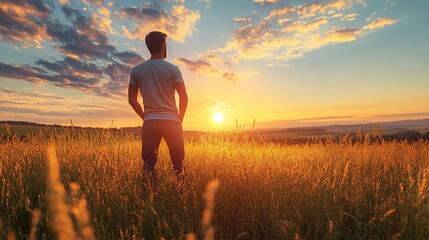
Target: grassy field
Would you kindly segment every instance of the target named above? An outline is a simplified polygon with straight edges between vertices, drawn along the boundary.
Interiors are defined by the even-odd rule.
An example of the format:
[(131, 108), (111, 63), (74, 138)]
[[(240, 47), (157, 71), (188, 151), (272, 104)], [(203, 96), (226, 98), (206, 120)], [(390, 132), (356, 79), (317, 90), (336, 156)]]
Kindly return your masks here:
[(214, 136), (205, 136), (197, 141), (186, 143), (186, 180), (183, 186), (178, 186), (174, 177), (166, 146), (162, 144), (159, 151), (158, 174), (158, 188), (154, 194), (149, 194), (143, 182), (140, 140), (131, 135), (112, 134), (108, 131), (74, 134), (70, 128), (63, 131), (37, 135), (20, 140), (16, 137), (0, 143), (0, 239), (51, 239), (55, 238), (62, 239), (203, 239), (211, 239), (214, 233), (216, 239), (427, 239), (429, 235), (428, 175), (429, 171), (429, 142), (404, 143), (400, 142), (365, 141), (364, 136), (354, 145), (346, 137), (342, 143), (321, 143), (301, 145), (282, 145), (251, 140), (232, 132)]

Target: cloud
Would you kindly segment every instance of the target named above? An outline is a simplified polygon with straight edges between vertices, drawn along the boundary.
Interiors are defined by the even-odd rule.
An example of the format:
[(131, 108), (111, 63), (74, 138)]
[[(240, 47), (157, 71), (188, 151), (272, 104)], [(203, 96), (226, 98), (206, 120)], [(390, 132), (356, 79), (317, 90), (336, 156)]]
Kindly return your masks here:
[(214, 67), (209, 63), (205, 61), (199, 60), (194, 60), (196, 61), (186, 59), (184, 58), (179, 58), (175, 59), (176, 62), (177, 63), (184, 66), (190, 70), (191, 71), (202, 75), (211, 76), (215, 76), (219, 73), (218, 69)]
[(281, 18), (283, 19), (278, 19), (279, 26), (280, 24), (281, 26), (287, 23), (292, 21), (292, 19), (290, 18)]
[(259, 73), (255, 71), (245, 73), (235, 72), (230, 71), (225, 68), (218, 67), (204, 60), (190, 60), (183, 58), (175, 59), (176, 63), (185, 67), (191, 71), (198, 74), (210, 77), (215, 77), (223, 79), (229, 82), (237, 82), (242, 79), (246, 79)]
[(340, 29), (338, 30), (333, 30), (329, 32), (328, 33), (325, 37), (324, 39), (327, 40), (327, 43), (337, 43), (348, 42), (356, 40), (359, 35), (361, 34), (361, 30), (357, 29)]
[(344, 119), (350, 119), (355, 117), (356, 116), (349, 115), (347, 116), (330, 116), (324, 117), (310, 118), (296, 119), (293, 121), (316, 121), (327, 120)]
[(118, 52), (114, 54), (115, 57), (119, 59), (123, 62), (129, 65), (136, 65), (144, 61), (144, 58), (140, 55), (134, 52), (126, 51), (122, 52)]
[(119, 118), (123, 118), (132, 114), (126, 107), (126, 102), (106, 101), (100, 103), (94, 104), (94, 97), (82, 98), (77, 99), (65, 97), (47, 92), (36, 88), (25, 90), (19, 90), (4, 88), (0, 88), (0, 102), (2, 103), (0, 107), (0, 114), (9, 120), (14, 120), (23, 119), (40, 122), (50, 121), (58, 123), (61, 121), (69, 121), (69, 118), (73, 118), (73, 121), (80, 118), (85, 119), (92, 119), (100, 121), (105, 120), (110, 120)]
[(318, 2), (317, 1), (307, 4), (298, 6), (298, 13), (301, 17), (305, 18), (317, 16), (315, 15), (319, 14), (323, 14), (328, 13), (329, 10), (344, 10), (350, 8), (353, 2), (352, 0), (331, 0), (324, 3)]
[(206, 52), (198, 55), (198, 57), (199, 57), (210, 63), (213, 65), (218, 64), (222, 65), (226, 67), (232, 67), (232, 62), (230, 61), (224, 60), (226, 59), (220, 56), (219, 57), (219, 52), (215, 50), (210, 50)]
[(98, 14), (95, 14), (93, 15), (94, 21), (98, 23), (98, 25), (99, 29), (100, 29), (106, 33), (115, 33), (111, 25), (112, 23), (110, 10), (108, 8), (104, 7), (99, 7), (97, 10)]
[(44, 73), (42, 69), (29, 66), (11, 65), (0, 62), (0, 77), (23, 80), (36, 83), (43, 83), (47, 81), (47, 79), (48, 79), (52, 78), (50, 76)]
[(116, 48), (108, 43), (108, 39), (105, 33), (99, 29), (97, 24), (93, 18), (84, 16), (80, 11), (65, 6), (61, 8), (69, 20), (70, 19), (74, 25), (68, 26), (56, 21), (50, 22), (47, 26), (47, 33), (55, 44), (54, 48), (66, 55), (71, 57), (78, 58), (99, 59), (97, 58), (108, 59), (116, 52)]
[[(31, 91), (27, 92), (26, 92), (25, 96), (33, 99), (38, 98), (50, 100), (63, 100), (67, 98), (61, 96), (57, 96), (51, 93), (46, 92)], [(19, 91), (12, 89), (1, 87), (0, 88), (0, 94), (4, 95), (2, 99), (8, 99), (9, 101), (10, 102), (14, 102), (8, 98), (10, 98), (10, 96), (15, 96), (15, 100), (16, 100), (20, 101), (16, 103), (21, 103), (23, 99), (19, 97), (22, 96), (22, 91)]]
[(265, 5), (266, 4), (273, 4), (277, 2), (279, 0), (253, 0), (254, 3)]
[(245, 79), (255, 75), (259, 73), (255, 72), (242, 73), (230, 72), (224, 72), (222, 75), (222, 77), (226, 80), (230, 82), (232, 82), (236, 83), (243, 79)]
[(371, 30), (386, 27), (384, 26), (390, 25), (396, 22), (396, 20), (391, 18), (378, 18), (367, 25), (363, 27), (363, 30)]
[(122, 64), (117, 62), (113, 62), (107, 66), (105, 70), (105, 73), (110, 77), (110, 81), (107, 83), (103, 85), (103, 89), (106, 89), (109, 93), (119, 95), (123, 95), (124, 97), (127, 93), (127, 88), (129, 81), (129, 77), (131, 70), (131, 66)]
[(344, 15), (345, 14), (339, 13), (335, 13), (331, 15), (331, 18), (340, 18), (341, 20), (346, 22), (355, 21), (357, 16), (358, 16), (360, 15), (356, 13), (352, 13)]
[(98, 67), (98, 66), (92, 63), (88, 63), (80, 61), (73, 58), (67, 57), (63, 60), (52, 63), (48, 61), (40, 59), (35, 64), (42, 66), (46, 69), (57, 74), (73, 76), (85, 78), (100, 78), (103, 73)]
[(295, 12), (296, 8), (293, 6), (286, 6), (288, 7), (283, 7), (272, 10), (268, 16), (267, 17), (267, 18), (276, 17), (287, 15)]
[(320, 26), (325, 25), (329, 22), (328, 21), (325, 17), (322, 17), (309, 22), (307, 22), (297, 21), (292, 24), (289, 25), (284, 28), (283, 31), (287, 33), (296, 32), (305, 33), (319, 30)]
[[(114, 98), (126, 96), (127, 92), (126, 92), (129, 80), (129, 73), (137, 61), (143, 60), (140, 55), (132, 52), (121, 52), (114, 55), (125, 64), (111, 60), (104, 69), (95, 64), (84, 62), (71, 58), (67, 57), (62, 61), (56, 61), (54, 64), (43, 60), (39, 60), (35, 63), (54, 73), (46, 81), (54, 81), (57, 86), (84, 91), (90, 91), (100, 96)], [(59, 79), (64, 79), (64, 81), (59, 81)]]
[(90, 0), (93, 4), (100, 5), (102, 5), (104, 2), (104, 0)]
[(250, 24), (246, 26), (236, 29), (233, 36), (233, 39), (227, 43), (225, 48), (219, 51), (229, 51), (233, 49), (237, 51), (239, 57), (249, 59), (259, 59), (267, 57), (271, 55), (270, 51), (267, 51), (268, 46), (264, 44), (267, 43), (271, 40), (279, 39), (281, 33), (279, 30), (272, 28), (272, 20), (265, 19), (257, 25)]
[(154, 29), (158, 29), (159, 31), (164, 32), (175, 41), (184, 42), (186, 37), (191, 35), (195, 28), (194, 27), (196, 23), (200, 18), (199, 12), (189, 9), (182, 5), (174, 6), (172, 8), (169, 12), (164, 10), (157, 9), (152, 5), (147, 4), (141, 8), (132, 7), (132, 8), (123, 7), (120, 11), (120, 17), (124, 19), (132, 19), (135, 27), (134, 29), (129, 29), (122, 25), (122, 29), (126, 37), (133, 39), (139, 39), (143, 40), (148, 33)]
[(345, 15), (342, 19), (343, 21), (347, 21), (347, 22), (356, 20), (356, 17), (359, 15), (356, 13), (353, 13)]
[(245, 18), (243, 17), (239, 18), (234, 18), (233, 20), (234, 22), (243, 23), (247, 23), (251, 21), (251, 18), (249, 17)]
[(27, 47), (36, 47), (40, 48), (42, 43), (47, 36), (44, 25), (44, 22), (51, 13), (51, 11), (48, 6), (44, 4), (41, 0), (33, 0), (31, 1), (21, 0), (19, 1), (7, 1), (1, 3), (0, 14), (0, 39), (13, 44), (18, 44)]
[(0, 62), (0, 77), (28, 81), (40, 84), (50, 83), (56, 86), (86, 92), (91, 92), (97, 95), (112, 98), (116, 98), (120, 96), (125, 96), (125, 91), (129, 78), (129, 73), (131, 69), (129, 66), (114, 62), (110, 64), (104, 69), (100, 69), (96, 64), (83, 62), (66, 56), (65, 60), (52, 62), (40, 59), (35, 63), (43, 68), (19, 65), (11, 65)]

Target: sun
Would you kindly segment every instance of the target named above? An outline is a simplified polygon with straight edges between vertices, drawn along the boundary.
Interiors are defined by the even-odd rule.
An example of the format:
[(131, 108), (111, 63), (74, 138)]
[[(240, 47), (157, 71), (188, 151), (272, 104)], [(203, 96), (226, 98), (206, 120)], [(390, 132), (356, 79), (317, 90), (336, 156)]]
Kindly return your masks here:
[(213, 117), (213, 121), (217, 123), (220, 123), (224, 121), (224, 117), (223, 113), (219, 112), (218, 112), (214, 114)]

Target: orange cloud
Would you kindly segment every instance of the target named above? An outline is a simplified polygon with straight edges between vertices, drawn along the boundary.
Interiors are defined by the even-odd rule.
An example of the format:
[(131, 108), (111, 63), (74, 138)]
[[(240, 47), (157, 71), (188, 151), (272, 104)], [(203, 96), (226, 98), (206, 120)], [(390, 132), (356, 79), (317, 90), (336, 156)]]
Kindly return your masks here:
[(233, 21), (235, 22), (242, 23), (246, 23), (251, 21), (251, 18), (249, 17), (245, 18), (244, 17), (240, 18), (234, 18)]
[(291, 24), (284, 28), (285, 33), (289, 33), (295, 31), (302, 33), (305, 33), (313, 31), (319, 30), (320, 26), (324, 25), (328, 23), (328, 20), (324, 17), (322, 17), (307, 23), (304, 23), (300, 21), (296, 21), (295, 23)]
[(375, 20), (362, 28), (365, 30), (371, 30), (380, 28), (384, 27), (388, 25), (390, 25), (396, 22), (396, 20), (391, 18), (379, 18)]
[(359, 35), (361, 34), (361, 30), (357, 29), (341, 29), (339, 30), (334, 30), (330, 32), (329, 31), (325, 38), (325, 39), (327, 42), (328, 43), (337, 43), (348, 42), (356, 40)]
[(70, 0), (59, 0), (59, 2), (62, 6), (63, 5), (69, 4)]
[(317, 15), (315, 14), (321, 13), (323, 14), (328, 12), (330, 10), (344, 10), (351, 7), (352, 1), (353, 0), (331, 0), (326, 3), (315, 2), (308, 4), (299, 6), (298, 9), (298, 14), (302, 17), (306, 18), (309, 17), (313, 17)]
[(277, 0), (253, 0), (254, 3), (261, 4), (272, 4), (277, 2)]
[(269, 13), (268, 18), (272, 17), (276, 17), (290, 14), (295, 12), (295, 7), (293, 6), (287, 6), (289, 7), (284, 7), (276, 9), (270, 12), (270, 15)]
[(48, 37), (43, 21), (51, 14), (50, 10), (43, 5), (31, 2), (27, 2), (5, 2), (1, 3), (0, 14), (3, 20), (0, 23), (0, 39), (14, 44), (18, 43), (25, 47), (35, 47), (40, 48), (42, 42)]

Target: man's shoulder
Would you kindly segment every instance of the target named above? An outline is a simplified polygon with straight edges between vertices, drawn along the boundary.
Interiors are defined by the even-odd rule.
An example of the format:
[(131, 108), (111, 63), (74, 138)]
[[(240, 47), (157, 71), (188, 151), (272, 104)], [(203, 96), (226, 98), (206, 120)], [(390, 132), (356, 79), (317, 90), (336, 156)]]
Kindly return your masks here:
[(141, 63), (137, 65), (135, 65), (135, 66), (131, 68), (131, 74), (135, 74), (138, 70), (139, 69), (141, 68), (141, 65), (145, 62)]
[(178, 66), (168, 61), (159, 59), (161, 60), (147, 60), (137, 65), (132, 68), (131, 72), (135, 72), (144, 71), (148, 68), (151, 68), (151, 66), (157, 66), (162, 68), (168, 71), (175, 71), (173, 72), (180, 71), (180, 70)]
[(169, 66), (174, 68), (178, 68), (178, 66), (168, 61), (164, 60), (163, 59), (164, 64), (165, 64)]
[(148, 64), (147, 61), (148, 60), (144, 61), (136, 65), (132, 68), (132, 71), (139, 68), (143, 67)]

